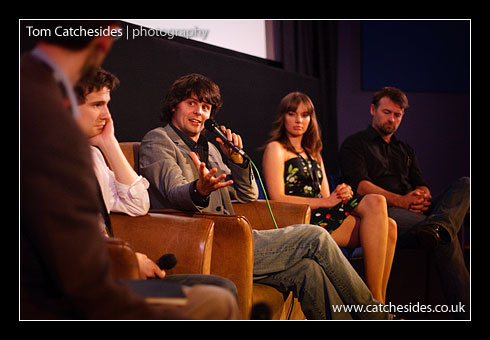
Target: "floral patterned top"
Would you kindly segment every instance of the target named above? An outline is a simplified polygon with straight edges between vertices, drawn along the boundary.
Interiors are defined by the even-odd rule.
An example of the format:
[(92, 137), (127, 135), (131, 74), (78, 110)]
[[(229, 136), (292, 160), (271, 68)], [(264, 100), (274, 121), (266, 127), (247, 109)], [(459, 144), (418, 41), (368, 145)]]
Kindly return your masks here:
[[(285, 162), (284, 180), (285, 184), (285, 194), (304, 197), (322, 197), (321, 192), (321, 185), (323, 178), (321, 169), (317, 162), (310, 157), (306, 160), (298, 154), (298, 157), (290, 159)], [(347, 216), (356, 208), (363, 196), (358, 195), (341, 202), (335, 206), (330, 208), (321, 208), (313, 210), (310, 223), (321, 226), (326, 229), (331, 233), (341, 225)]]
[(293, 158), (285, 162), (285, 171), (284, 175), (285, 181), (285, 193), (288, 195), (307, 197), (321, 197), (321, 183), (323, 178), (321, 170), (317, 162), (309, 157), (307, 160), (300, 156), (299, 157)]

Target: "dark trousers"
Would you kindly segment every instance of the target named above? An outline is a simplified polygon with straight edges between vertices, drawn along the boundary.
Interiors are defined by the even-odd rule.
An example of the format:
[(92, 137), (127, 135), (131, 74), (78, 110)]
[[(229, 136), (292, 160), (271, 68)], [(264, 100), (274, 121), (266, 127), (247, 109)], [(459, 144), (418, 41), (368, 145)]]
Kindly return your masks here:
[(432, 258), (440, 276), (444, 294), (448, 304), (455, 305), (462, 303), (465, 307), (465, 313), (460, 313), (454, 316), (459, 319), (469, 319), (470, 297), (470, 284), (469, 273), (466, 267), (461, 247), (457, 236), (469, 207), (470, 197), (470, 178), (464, 177), (457, 180), (447, 187), (444, 192), (433, 199), (430, 209), (424, 214), (417, 214), (401, 208), (392, 207), (388, 208), (388, 215), (398, 223), (398, 237), (397, 248), (418, 248), (415, 238), (408, 233), (415, 225), (431, 223), (437, 224), (445, 228), (451, 237), (450, 242), (437, 246), (432, 252)]

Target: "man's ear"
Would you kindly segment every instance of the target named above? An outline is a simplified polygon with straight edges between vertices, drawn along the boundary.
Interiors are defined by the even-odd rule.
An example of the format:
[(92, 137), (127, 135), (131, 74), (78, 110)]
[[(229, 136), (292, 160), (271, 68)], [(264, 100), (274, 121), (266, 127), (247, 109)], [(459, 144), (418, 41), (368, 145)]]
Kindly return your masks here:
[(371, 104), (370, 109), (371, 116), (374, 116), (375, 109), (375, 105), (373, 104)]

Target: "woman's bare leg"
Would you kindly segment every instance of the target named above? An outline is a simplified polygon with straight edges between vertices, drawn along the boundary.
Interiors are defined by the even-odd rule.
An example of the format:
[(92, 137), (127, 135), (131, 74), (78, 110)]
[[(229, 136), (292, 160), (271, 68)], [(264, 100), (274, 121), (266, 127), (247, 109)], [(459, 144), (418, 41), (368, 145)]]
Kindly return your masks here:
[(386, 262), (388, 237), (388, 221), (386, 201), (384, 197), (380, 195), (373, 195), (369, 194), (364, 197), (352, 213), (360, 218), (360, 223), (356, 224), (354, 218), (348, 217), (341, 226), (332, 233), (332, 236), (339, 246), (362, 246), (363, 252), (365, 269), (366, 283), (375, 299), (385, 304), (385, 299), (387, 280), (385, 277), (387, 263), (391, 271), (391, 261)]
[(387, 249), (385, 259), (385, 267), (383, 277), (383, 285), (382, 289), (383, 295), (386, 298), (387, 287), (391, 271), (395, 250), (397, 238), (397, 226), (396, 221), (391, 218), (388, 218), (388, 236)]

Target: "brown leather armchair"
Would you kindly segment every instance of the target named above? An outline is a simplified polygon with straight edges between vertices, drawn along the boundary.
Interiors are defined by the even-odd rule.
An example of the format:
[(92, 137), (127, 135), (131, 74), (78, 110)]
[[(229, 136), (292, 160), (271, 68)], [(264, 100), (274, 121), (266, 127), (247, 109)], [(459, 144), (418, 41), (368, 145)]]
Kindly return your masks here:
[[(240, 309), (244, 317), (250, 315), (252, 304), (262, 302), (268, 305), (271, 309), (273, 319), (285, 319), (290, 315), (290, 319), (304, 319), (299, 303), (295, 298), (294, 306), (292, 292), (286, 297), (275, 288), (265, 285), (253, 283), (253, 242), (252, 227), (259, 230), (275, 228), (265, 201), (258, 201), (244, 204), (234, 203), (235, 216), (209, 213), (187, 212), (172, 210), (151, 210), (151, 216), (168, 215), (195, 218), (211, 219), (214, 223), (214, 231), (210, 273), (231, 279), (237, 285)], [(309, 223), (311, 211), (308, 205), (302, 205), (274, 202), (270, 202), (278, 227), (282, 227), (295, 224)], [(140, 142), (124, 142), (120, 144), (123, 152), (134, 169), (138, 172), (139, 152)]]
[[(210, 213), (192, 212), (186, 212), (167, 209), (151, 210), (152, 213), (165, 215), (166, 214), (196, 218), (212, 219), (215, 223), (211, 266), (211, 274), (222, 276), (232, 280), (237, 287), (240, 308), (243, 316), (249, 316), (253, 304), (264, 303), (270, 307), (272, 319), (287, 319), (290, 314), (290, 319), (305, 319), (304, 315), (296, 298), (290, 293), (286, 296), (273, 287), (253, 282), (253, 240), (252, 227), (259, 230), (275, 228), (265, 201), (260, 200), (244, 204), (234, 203), (235, 215), (226, 215)], [(294, 224), (309, 223), (311, 210), (308, 205), (290, 204), (270, 201), (272, 210), (279, 228)]]
[(128, 243), (116, 238), (106, 238), (106, 247), (108, 251), (110, 257), (112, 261), (113, 269), (115, 276), (120, 279), (127, 279), (136, 280), (140, 278), (138, 261), (134, 252)]
[(202, 274), (210, 274), (210, 269), (214, 227), (214, 223), (211, 219), (193, 218), (161, 214), (148, 214), (144, 216), (132, 217), (122, 214), (110, 213), (111, 221), (115, 237), (125, 241), (136, 252), (143, 253), (156, 262), (165, 253), (174, 253), (178, 260), (177, 265), (168, 272), (171, 274), (181, 274), (185, 273)]
[(190, 218), (200, 218), (209, 219), (214, 222), (214, 231), (211, 261), (211, 274), (218, 275), (229, 279), (233, 281), (237, 287), (239, 304), (242, 315), (245, 319), (249, 317), (252, 305), (253, 279), (253, 239), (252, 230), (250, 224), (246, 218), (242, 216), (234, 216), (208, 213), (188, 212), (166, 209), (164, 210), (151, 210), (152, 213), (156, 214), (185, 217)]
[[(301, 309), (299, 301), (294, 297), (292, 292), (285, 296), (273, 287), (263, 284), (253, 283), (253, 291), (252, 304), (262, 303), (267, 304), (271, 309), (271, 319), (306, 319)], [(310, 222), (311, 212), (309, 205), (292, 204), (270, 201), (271, 208), (277, 224), (279, 228), (297, 224), (307, 224)], [(244, 204), (234, 203), (233, 207), (237, 216), (246, 216), (253, 229), (260, 230), (271, 229), (275, 228), (266, 202), (262, 200)]]

